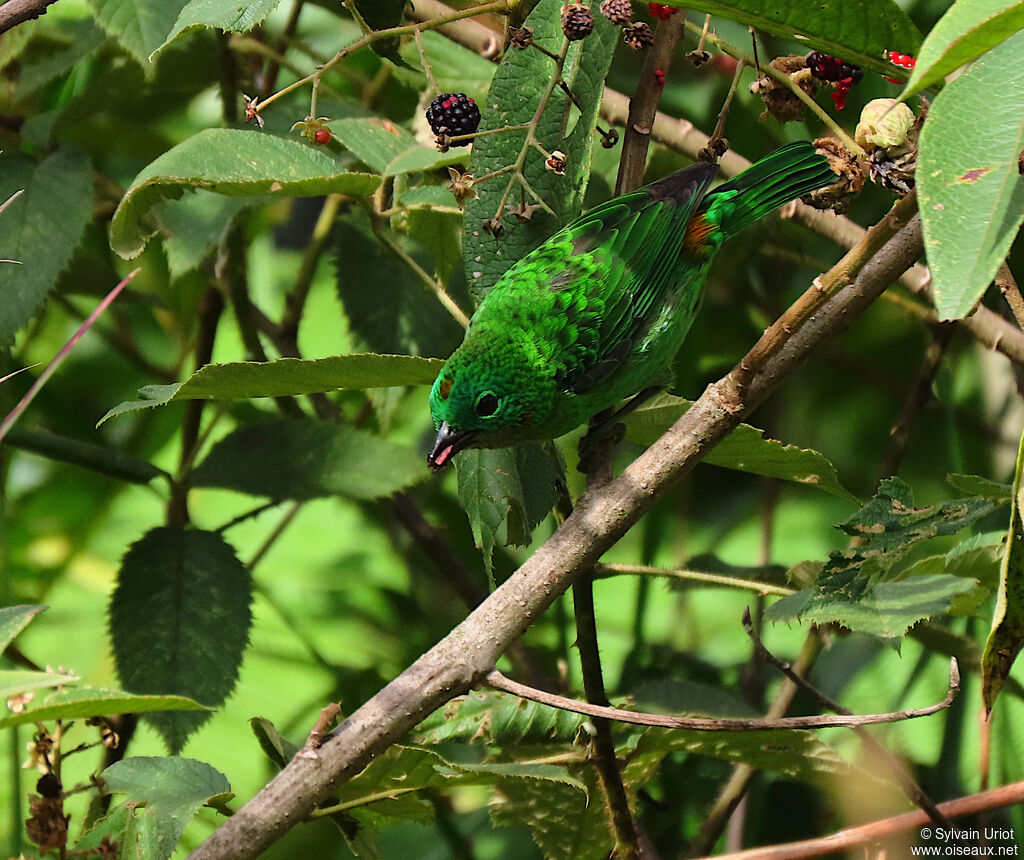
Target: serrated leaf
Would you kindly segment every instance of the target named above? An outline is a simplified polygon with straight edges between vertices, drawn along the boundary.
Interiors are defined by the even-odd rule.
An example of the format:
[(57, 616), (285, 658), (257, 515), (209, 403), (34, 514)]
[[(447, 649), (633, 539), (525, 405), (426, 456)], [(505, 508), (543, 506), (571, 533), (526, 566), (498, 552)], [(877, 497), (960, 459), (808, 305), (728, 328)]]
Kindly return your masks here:
[[(614, 853), (615, 842), (605, 801), (593, 767), (576, 768), (583, 791), (559, 783), (530, 781), (519, 781), (506, 784), (496, 791), (490, 807), (492, 821), (499, 826), (526, 826), (530, 831), (532, 838), (546, 858), (572, 858), (576, 860), (604, 860)], [(627, 797), (635, 794), (634, 786), (627, 783)]]
[(110, 0), (88, 0), (98, 23), (122, 45), (148, 73), (151, 68), (150, 57), (163, 43), (188, 0)]
[[(123, 560), (110, 606), (110, 633), (119, 675), (126, 688), (138, 693), (169, 693), (189, 696), (209, 706), (220, 706), (235, 686), (251, 622), (252, 583), (250, 573), (219, 534), (193, 529), (155, 528), (130, 547)], [(154, 714), (148, 718), (164, 737), (173, 754), (179, 752), (189, 734), (209, 717), (209, 713), (195, 714)]]
[(959, 0), (950, 6), (928, 34), (921, 46), (915, 66), (900, 99), (904, 100), (939, 81), (961, 66), (975, 59), (1024, 28), (1024, 2), (1003, 0)]
[(217, 365), (205, 365), (182, 383), (147, 386), (138, 391), (143, 400), (125, 402), (111, 409), (97, 424), (123, 413), (190, 399), (231, 399), (288, 396), (347, 389), (426, 385), (431, 384), (443, 365), (442, 360), (402, 355), (355, 354), (308, 360), (285, 358), (267, 362), (240, 362)]
[(152, 860), (166, 860), (173, 852), (180, 837), (191, 819), (205, 803), (215, 798), (221, 800), (230, 795), (230, 786), (225, 776), (210, 765), (193, 759), (171, 756), (167, 757), (132, 757), (116, 763), (105, 769), (101, 775), (109, 792), (129, 794), (123, 805), (130, 806), (130, 819), (125, 828), (125, 837), (120, 847), (119, 857)]
[(139, 173), (120, 202), (111, 222), (110, 246), (123, 257), (132, 258), (139, 254), (154, 231), (142, 222), (157, 203), (170, 198), (178, 199), (187, 189), (201, 188), (232, 197), (261, 195), (286, 196), (313, 196), (332, 193), (341, 193), (357, 197), (370, 195), (378, 186), (381, 179), (375, 175), (347, 172), (341, 162), (324, 152), (322, 148), (256, 131), (231, 129), (205, 129), (162, 154)]
[(650, 728), (644, 732), (637, 744), (635, 755), (642, 756), (653, 752), (664, 753), (682, 751), (708, 756), (774, 773), (827, 789), (849, 779), (882, 781), (849, 763), (830, 745), (820, 740), (813, 732), (785, 730), (739, 732), (707, 732)]
[(412, 737), (417, 744), (472, 743), (506, 748), (515, 745), (559, 742), (573, 743), (587, 719), (581, 715), (528, 701), (506, 693), (489, 691), (471, 693), (453, 699), (432, 714), (417, 727)]
[(216, 444), (192, 475), (193, 486), (220, 487), (276, 500), (285, 499), (305, 500), (334, 495), (360, 499), (373, 499), (389, 495), (427, 477), (429, 473), (424, 458), (411, 449), (362, 430), (326, 422), (281, 418), (238, 428)]
[(0, 729), (37, 721), (42, 722), (59, 719), (70, 720), (127, 713), (151, 713), (180, 710), (206, 711), (207, 707), (187, 697), (172, 695), (140, 695), (118, 690), (111, 690), (79, 685), (67, 690), (58, 691), (33, 699), (22, 712), (0, 717)]
[(932, 276), (936, 309), (940, 319), (958, 319), (968, 314), (985, 291), (1006, 256), (1024, 218), (1024, 179), (1019, 170), (1019, 156), (1024, 146), (1024, 30), (975, 61), (968, 70), (946, 86), (932, 104), (922, 130), (916, 178), (926, 254)]
[(992, 624), (982, 657), (982, 692), (987, 712), (991, 713), (994, 704), (1024, 643), (1024, 513), (1024, 438), (1022, 434), (1016, 462), (1009, 528), (1000, 571), (1000, 581)]
[(189, 0), (180, 13), (165, 41), (151, 53), (154, 54), (172, 42), (184, 33), (201, 28), (214, 28), (227, 32), (246, 32), (261, 23), (279, 4), (280, 0), (259, 0), (255, 2), (240, 3), (236, 0)]
[(766, 3), (762, 0), (733, 0), (729, 3), (718, 0), (669, 0), (668, 5), (721, 16), (787, 39), (796, 38), (806, 42), (808, 46), (841, 57), (844, 61), (883, 73), (892, 69), (884, 61), (884, 51), (889, 50), (916, 55), (922, 36), (905, 12), (892, 0), (861, 0), (855, 4), (841, 3)]
[(529, 441), (511, 448), (497, 449), (471, 449), (463, 451), (455, 461), (460, 500), (470, 522), (476, 545), (482, 550), (485, 564), (490, 576), (493, 550), (496, 545), (524, 545), (529, 543), (532, 530), (550, 511), (557, 500), (564, 481), (564, 465), (551, 446)]
[[(781, 479), (814, 487), (847, 500), (856, 501), (856, 497), (843, 487), (834, 466), (825, 456), (814, 450), (801, 448), (763, 437), (764, 431), (747, 424), (741, 424), (704, 458), (704, 462), (722, 467)], [(692, 401), (664, 393), (625, 418), (627, 438), (642, 445), (651, 445), (679, 419), (692, 405)]]
[(28, 625), (35, 617), (35, 616), (49, 608), (43, 605), (13, 605), (15, 606), (0, 607), (0, 654), (4, 651), (7, 647)]
[(15, 670), (0, 670), (0, 701), (26, 692), (50, 688), (74, 682), (80, 680), (79, 676), (72, 674), (64, 674), (55, 672)]
[[(536, 139), (549, 153), (559, 149), (567, 155), (567, 169), (562, 177), (545, 168), (545, 157), (531, 147), (522, 170), (528, 183), (555, 213), (554, 218), (539, 209), (524, 223), (497, 209), (509, 182), (509, 173), (474, 186), (478, 196), (466, 201), (463, 245), (467, 285), (478, 301), (509, 266), (550, 236), (556, 229), (579, 214), (589, 175), (591, 143), (605, 77), (620, 33), (603, 15), (597, 14), (594, 31), (586, 38), (571, 44), (563, 76), (582, 107), (582, 114), (567, 111), (567, 96), (556, 87), (536, 128)], [(481, 131), (531, 122), (554, 69), (553, 61), (536, 50), (509, 50), (494, 75), (486, 100), (481, 105)], [(474, 142), (470, 172), (477, 178), (515, 163), (521, 151), (527, 132), (520, 130), (480, 136)], [(526, 21), (534, 30), (533, 40), (548, 50), (558, 54), (564, 41), (560, 20), (561, 0), (541, 0)], [(484, 221), (501, 214), (505, 234), (497, 241), (481, 229)], [(567, 137), (563, 133), (563, 117), (578, 117)], [(514, 207), (520, 202), (520, 188), (517, 184), (507, 202)], [(527, 205), (538, 202), (524, 192)]]
[(462, 162), (467, 156), (466, 151), (453, 148), (447, 153), (441, 153), (435, 148), (421, 145), (411, 133), (387, 120), (375, 118), (353, 118), (334, 121), (330, 124), (331, 131), (343, 146), (350, 151), (361, 161), (384, 176), (390, 176), (432, 169)]
[(920, 508), (915, 506), (911, 489), (897, 477), (882, 481), (874, 498), (838, 527), (847, 534), (860, 539), (861, 543), (853, 549), (833, 552), (812, 586), (781, 599), (766, 610), (766, 617), (775, 622), (799, 620), (809, 623), (837, 622), (851, 629), (888, 639), (898, 638), (921, 619), (948, 611), (953, 598), (971, 592), (976, 586), (975, 580), (946, 574), (915, 576), (892, 582), (896, 565), (914, 545), (931, 537), (954, 534), (994, 510), (999, 502), (981, 497), (969, 497)]
[(17, 331), (37, 314), (58, 277), (68, 264), (92, 215), (93, 188), (91, 167), (84, 155), (62, 148), (37, 164), (25, 157), (7, 154), (0, 155), (0, 205), (16, 192), (23, 189), (23, 193), (0, 213), (0, 259), (15, 260), (18, 264), (0, 263), (3, 281), (3, 300), (0, 304), (0, 349), (10, 346)]

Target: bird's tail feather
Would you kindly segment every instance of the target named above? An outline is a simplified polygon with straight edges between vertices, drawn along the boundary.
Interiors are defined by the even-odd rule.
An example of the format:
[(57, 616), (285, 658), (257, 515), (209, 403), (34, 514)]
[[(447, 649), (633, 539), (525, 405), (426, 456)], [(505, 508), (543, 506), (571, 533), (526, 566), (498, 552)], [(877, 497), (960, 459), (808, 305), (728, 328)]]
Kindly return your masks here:
[(783, 147), (773, 152), (727, 182), (709, 192), (705, 197), (703, 209), (708, 209), (728, 195), (731, 205), (721, 207), (719, 228), (726, 237), (733, 235), (779, 206), (817, 189), (833, 183), (838, 178), (830, 167), (828, 161), (810, 142), (800, 141)]

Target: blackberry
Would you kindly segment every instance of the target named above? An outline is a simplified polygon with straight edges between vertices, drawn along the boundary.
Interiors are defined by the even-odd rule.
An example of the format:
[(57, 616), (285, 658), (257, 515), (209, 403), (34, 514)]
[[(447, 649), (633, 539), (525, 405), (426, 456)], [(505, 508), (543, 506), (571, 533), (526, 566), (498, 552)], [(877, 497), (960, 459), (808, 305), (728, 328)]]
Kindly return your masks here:
[(653, 32), (650, 26), (644, 22), (638, 22), (630, 26), (623, 28), (624, 40), (629, 47), (636, 51), (644, 50), (653, 44), (654, 38)]
[(577, 41), (583, 39), (593, 31), (594, 21), (591, 11), (585, 6), (579, 3), (571, 3), (563, 8), (561, 18), (563, 33), (569, 41)]
[(817, 51), (813, 51), (806, 57), (806, 65), (811, 71), (812, 75), (820, 80), (836, 83), (851, 78), (851, 86), (859, 83), (863, 76), (863, 70), (858, 66), (844, 62), (839, 58)]
[(600, 5), (600, 11), (611, 23), (617, 26), (623, 26), (631, 24), (633, 12), (631, 0), (604, 0)]
[[(475, 134), (480, 122), (480, 112), (473, 99), (462, 93), (443, 93), (432, 101), (426, 112), (426, 118), (433, 132), (437, 135), (446, 135), (450, 137)], [(470, 140), (447, 141), (450, 146), (469, 146)]]

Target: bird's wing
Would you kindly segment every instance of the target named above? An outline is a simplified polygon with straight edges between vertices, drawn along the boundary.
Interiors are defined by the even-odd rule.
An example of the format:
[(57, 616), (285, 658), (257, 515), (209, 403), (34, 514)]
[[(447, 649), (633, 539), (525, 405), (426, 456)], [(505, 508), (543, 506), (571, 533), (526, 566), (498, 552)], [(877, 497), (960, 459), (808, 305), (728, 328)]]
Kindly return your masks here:
[[(578, 393), (588, 390), (629, 359), (635, 345), (643, 338), (679, 284), (684, 262), (680, 258), (686, 247), (694, 213), (717, 172), (715, 165), (696, 164), (643, 188), (604, 203), (564, 228), (571, 240), (574, 257), (591, 257), (600, 276), (580, 280), (573, 277), (565, 288), (583, 291), (585, 299), (578, 324), (592, 328), (572, 346), (577, 354), (566, 356), (565, 374), (559, 381), (563, 388)], [(577, 304), (568, 306), (569, 322), (573, 324), (572, 315)]]

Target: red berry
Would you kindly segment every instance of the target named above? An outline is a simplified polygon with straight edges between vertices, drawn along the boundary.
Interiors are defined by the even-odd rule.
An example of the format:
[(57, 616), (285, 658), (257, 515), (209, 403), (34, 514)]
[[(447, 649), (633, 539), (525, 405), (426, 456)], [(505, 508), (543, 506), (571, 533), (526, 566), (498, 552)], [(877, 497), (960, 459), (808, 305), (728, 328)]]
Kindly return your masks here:
[(649, 3), (649, 11), (652, 16), (662, 21), (667, 20), (679, 11), (678, 8), (669, 5), (656, 3)]
[(654, 69), (653, 74), (655, 78), (660, 86), (664, 86), (666, 78), (664, 70), (660, 69)]
[(325, 128), (320, 128), (315, 131), (313, 138), (316, 145), (327, 145), (330, 141), (332, 136), (330, 131)]

